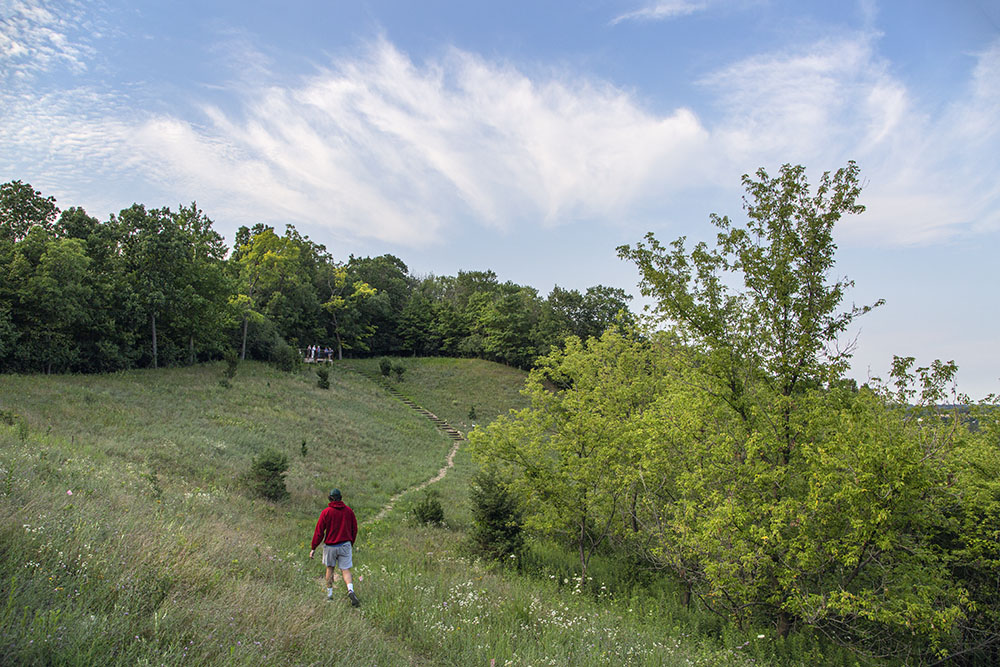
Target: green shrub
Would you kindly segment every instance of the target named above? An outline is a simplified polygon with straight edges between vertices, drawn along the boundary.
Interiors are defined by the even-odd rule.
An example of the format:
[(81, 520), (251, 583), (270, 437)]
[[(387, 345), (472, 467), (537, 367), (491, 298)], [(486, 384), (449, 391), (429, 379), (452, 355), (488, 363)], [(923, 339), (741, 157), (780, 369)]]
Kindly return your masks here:
[(288, 458), (285, 454), (272, 450), (267, 450), (253, 460), (249, 478), (251, 489), (255, 494), (273, 501), (278, 501), (288, 497), (289, 493), (286, 488), (284, 476), (289, 466)]
[(298, 370), (302, 362), (298, 351), (283, 340), (279, 340), (277, 344), (271, 349), (270, 360), (273, 365), (281, 371), (292, 372)]
[(235, 349), (231, 348), (227, 348), (223, 354), (223, 358), (226, 364), (226, 367), (223, 372), (223, 376), (219, 381), (219, 385), (227, 389), (231, 387), (231, 381), (236, 375), (240, 361), (239, 356)]
[(391, 370), (397, 381), (402, 381), (404, 374), (407, 368), (401, 364), (396, 363), (391, 365)]
[(329, 369), (325, 367), (317, 368), (315, 372), (318, 378), (317, 382), (317, 386), (322, 389), (330, 389), (329, 373)]
[(388, 378), (392, 370), (392, 362), (387, 358), (382, 358), (379, 362), (379, 369), (382, 376)]
[(486, 467), (475, 475), (472, 481), (470, 491), (473, 520), (473, 528), (470, 536), (474, 550), (478, 553), (494, 560), (506, 562), (513, 556), (513, 560), (519, 563), (524, 550), (523, 525), (523, 516), (519, 506), (500, 479), (496, 471)]
[(444, 520), (444, 513), (437, 490), (428, 490), (418, 503), (412, 508), (412, 514), (419, 523), (426, 524), (442, 524)]

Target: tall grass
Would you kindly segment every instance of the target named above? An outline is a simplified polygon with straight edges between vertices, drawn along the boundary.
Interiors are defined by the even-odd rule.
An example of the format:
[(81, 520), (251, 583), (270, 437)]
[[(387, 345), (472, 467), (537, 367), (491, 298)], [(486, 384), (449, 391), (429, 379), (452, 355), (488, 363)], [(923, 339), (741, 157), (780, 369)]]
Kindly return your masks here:
[[(674, 612), (655, 589), (630, 588), (614, 562), (595, 563), (593, 591), (580, 591), (568, 584), (569, 563), (558, 547), (536, 545), (530, 575), (490, 566), (463, 555), (472, 461), (460, 450), (454, 469), (437, 485), (445, 510), (444, 527), (418, 527), (407, 520), (405, 501), (380, 522), (371, 520), (391, 496), (436, 474), (452, 444), (440, 432), (373, 383), (341, 365), (332, 365), (330, 390), (318, 389), (309, 371), (291, 375), (246, 362), (226, 390), (218, 385), (222, 365), (93, 376), (0, 376), (0, 408), (18, 415), (10, 424), (0, 423), (0, 664), (329, 665), (445, 665), (750, 664), (751, 656), (780, 654)], [(515, 406), (522, 375), (502, 367), (449, 360), (406, 362), (409, 368), (402, 384), (418, 402), (458, 425), (472, 395), (481, 419)], [(342, 595), (327, 603), (320, 561), (306, 558), (314, 524), (330, 486), (339, 486), (363, 523), (355, 553), (355, 580), (362, 607), (353, 610)], [(276, 504), (250, 496), (240, 480), (255, 456), (268, 447), (287, 453), (289, 499)]]

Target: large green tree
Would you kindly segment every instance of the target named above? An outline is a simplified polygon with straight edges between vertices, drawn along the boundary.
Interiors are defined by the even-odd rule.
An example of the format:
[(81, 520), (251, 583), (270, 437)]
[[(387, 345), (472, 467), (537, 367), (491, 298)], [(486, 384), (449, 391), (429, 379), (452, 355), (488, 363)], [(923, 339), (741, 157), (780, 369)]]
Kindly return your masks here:
[(23, 238), (33, 226), (39, 226), (45, 229), (51, 229), (52, 225), (59, 213), (54, 196), (44, 196), (29, 184), (14, 180), (0, 185), (0, 241), (15, 242)]
[(469, 440), (478, 459), (507, 469), (510, 488), (524, 500), (527, 526), (536, 531), (568, 540), (579, 556), (581, 585), (585, 583), (591, 556), (606, 542), (631, 499), (625, 479), (636, 458), (642, 434), (635, 428), (647, 408), (654, 404), (668, 376), (658, 370), (667, 359), (659, 345), (610, 329), (601, 337), (582, 341), (574, 335), (567, 339), (564, 349), (555, 349), (540, 359), (530, 373), (522, 393), (531, 401), (528, 408), (503, 416), (484, 428), (473, 431)]
[[(949, 431), (911, 418), (911, 408), (878, 387), (854, 390), (843, 379), (852, 348), (841, 340), (856, 317), (878, 305), (842, 308), (850, 280), (832, 278), (835, 262), (834, 226), (843, 215), (860, 213), (858, 168), (851, 163), (810, 187), (802, 167), (784, 165), (776, 178), (761, 170), (744, 178), (747, 225), (735, 226), (727, 217), (711, 216), (718, 231), (714, 248), (699, 242), (689, 253), (682, 237), (664, 248), (654, 237), (618, 252), (638, 265), (643, 293), (655, 299), (660, 320), (679, 335), (691, 357), (682, 391), (663, 397), (661, 409), (648, 411), (643, 429), (651, 437), (633, 473), (659, 490), (636, 504), (637, 524), (655, 528), (657, 540), (648, 552), (676, 570), (709, 607), (739, 619), (770, 618), (782, 636), (798, 623), (816, 626), (881, 653), (900, 654), (940, 650), (966, 612), (966, 589), (948, 574), (948, 562), (935, 543), (954, 476), (955, 453), (971, 441), (960, 427)], [(939, 387), (947, 373), (926, 376), (927, 387)]]

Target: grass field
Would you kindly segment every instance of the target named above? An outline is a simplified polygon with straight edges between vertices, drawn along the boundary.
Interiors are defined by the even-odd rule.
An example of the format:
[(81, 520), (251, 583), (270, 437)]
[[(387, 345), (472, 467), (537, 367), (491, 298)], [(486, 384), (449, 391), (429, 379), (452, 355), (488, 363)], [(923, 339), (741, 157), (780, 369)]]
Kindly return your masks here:
[[(317, 388), (312, 368), (290, 375), (256, 363), (243, 363), (230, 388), (221, 388), (222, 364), (94, 376), (0, 376), (0, 597), (0, 664), (301, 665), (740, 665), (768, 652), (667, 606), (656, 592), (615, 587), (613, 564), (594, 563), (594, 578), (609, 577), (607, 595), (581, 595), (565, 576), (574, 559), (540, 547), (533, 557), (540, 570), (528, 577), (491, 567), (465, 555), (469, 480), (474, 471), (468, 453), (461, 449), (449, 474), (436, 485), (447, 513), (444, 526), (417, 526), (407, 515), (410, 493), (381, 522), (371, 520), (392, 496), (433, 476), (443, 464), (452, 443), (431, 424), (353, 369), (378, 360), (333, 364), (329, 391)], [(472, 427), (471, 406), (481, 423), (520, 404), (521, 371), (474, 360), (409, 360), (399, 390), (464, 431)], [(326, 602), (320, 561), (306, 558), (313, 527), (329, 487), (340, 486), (362, 525), (355, 553), (355, 580), (362, 607), (351, 609), (345, 597)], [(275, 503), (251, 497), (241, 481), (254, 456), (271, 447), (289, 455), (288, 500)]]

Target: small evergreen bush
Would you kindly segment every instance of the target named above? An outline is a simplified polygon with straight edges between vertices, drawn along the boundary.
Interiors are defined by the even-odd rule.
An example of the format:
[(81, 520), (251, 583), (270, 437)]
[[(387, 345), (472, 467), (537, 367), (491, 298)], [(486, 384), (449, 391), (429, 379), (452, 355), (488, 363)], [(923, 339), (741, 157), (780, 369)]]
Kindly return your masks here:
[(285, 485), (284, 477), (289, 465), (287, 455), (273, 450), (268, 450), (253, 459), (249, 480), (252, 491), (256, 494), (269, 500), (276, 501), (282, 500), (289, 495)]
[(397, 381), (402, 381), (404, 374), (407, 368), (401, 364), (391, 364), (391, 370)]
[(471, 539), (474, 551), (489, 558), (506, 563), (512, 556), (515, 562), (520, 563), (524, 548), (522, 511), (494, 469), (486, 468), (477, 473), (472, 482), (470, 492), (473, 520)]
[(227, 348), (223, 354), (223, 358), (226, 364), (226, 367), (223, 372), (223, 377), (219, 380), (219, 385), (227, 389), (231, 387), (231, 382), (237, 372), (240, 361), (239, 356), (234, 348)]
[(317, 368), (315, 372), (318, 378), (317, 382), (317, 386), (322, 389), (330, 389), (329, 373), (329, 369), (325, 367)]
[(382, 358), (379, 362), (379, 368), (382, 376), (388, 378), (392, 370), (392, 362), (387, 358)]
[(422, 524), (442, 524), (444, 520), (444, 512), (440, 501), (439, 494), (436, 490), (429, 490), (424, 495), (422, 499), (413, 507), (412, 511), (413, 515), (418, 522)]
[(284, 340), (279, 340), (276, 345), (272, 348), (270, 356), (271, 363), (277, 368), (282, 371), (289, 372), (293, 372), (297, 370), (302, 362), (301, 358), (297, 350), (291, 346)]

